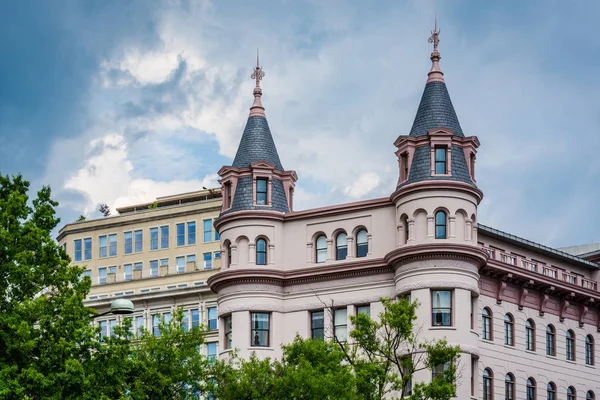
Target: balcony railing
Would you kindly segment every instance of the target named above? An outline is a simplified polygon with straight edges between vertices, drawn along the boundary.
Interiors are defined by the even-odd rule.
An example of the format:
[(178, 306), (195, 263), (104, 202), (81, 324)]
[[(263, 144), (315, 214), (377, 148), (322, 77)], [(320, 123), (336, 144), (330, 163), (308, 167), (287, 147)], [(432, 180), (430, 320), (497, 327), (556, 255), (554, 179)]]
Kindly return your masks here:
[(576, 274), (570, 273), (555, 267), (546, 265), (546, 264), (526, 259), (520, 256), (512, 254), (491, 247), (483, 246), (481, 247), (488, 255), (492, 259), (503, 263), (522, 268), (529, 271), (543, 275), (552, 279), (558, 280), (594, 291), (598, 291), (598, 282), (581, 276)]

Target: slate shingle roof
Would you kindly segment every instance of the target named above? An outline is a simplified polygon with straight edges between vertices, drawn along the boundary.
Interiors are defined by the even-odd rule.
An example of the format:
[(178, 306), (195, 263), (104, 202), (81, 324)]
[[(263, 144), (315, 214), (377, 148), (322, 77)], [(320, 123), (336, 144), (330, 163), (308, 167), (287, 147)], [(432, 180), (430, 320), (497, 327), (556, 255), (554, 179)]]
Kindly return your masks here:
[(258, 206), (253, 206), (253, 195), (252, 176), (243, 176), (238, 179), (232, 206), (229, 210), (221, 213), (222, 216), (232, 212), (246, 210), (261, 210), (278, 211), (284, 213), (288, 213), (289, 209), (283, 184), (279, 179), (272, 179), (272, 207)]
[(245, 128), (232, 166), (238, 168), (248, 168), (252, 162), (265, 161), (275, 165), (275, 169), (283, 171), (283, 167), (280, 161), (276, 147), (267, 122), (266, 118), (262, 116), (253, 116), (249, 117)]
[(463, 133), (449, 95), (448, 91), (444, 82), (433, 81), (426, 84), (409, 136), (426, 136), (429, 130), (442, 127), (448, 128), (454, 131), (454, 135), (460, 137), (464, 137)]

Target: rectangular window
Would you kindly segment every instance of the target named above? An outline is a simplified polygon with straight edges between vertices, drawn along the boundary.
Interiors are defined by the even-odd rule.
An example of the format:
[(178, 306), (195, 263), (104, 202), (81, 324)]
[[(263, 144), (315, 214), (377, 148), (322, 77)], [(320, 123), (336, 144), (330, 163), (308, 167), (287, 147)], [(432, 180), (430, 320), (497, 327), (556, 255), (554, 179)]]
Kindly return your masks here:
[(117, 234), (113, 234), (109, 235), (109, 256), (112, 257), (117, 256)]
[(208, 310), (208, 327), (209, 331), (212, 331), (217, 330), (217, 308), (215, 307), (209, 307)]
[(99, 335), (100, 337), (100, 341), (103, 342), (108, 335), (108, 321), (104, 320), (105, 321), (99, 321), (100, 331)]
[(268, 347), (270, 342), (269, 343), (270, 319), (270, 314), (266, 313), (251, 313), (251, 346), (256, 347)]
[(445, 362), (447, 363), (436, 365), (432, 370), (432, 379), (435, 379), (436, 377), (441, 375), (450, 368), (450, 362)]
[(192, 328), (194, 327), (198, 327), (200, 324), (200, 317), (199, 310), (197, 309), (192, 309), (191, 312), (191, 318)]
[(176, 245), (179, 246), (184, 246), (185, 244), (185, 224), (183, 223), (178, 223), (180, 224), (176, 224)]
[(80, 239), (76, 239), (78, 240), (74, 240), (74, 260), (77, 261), (81, 261), (82, 259), (82, 240)]
[(159, 269), (158, 260), (151, 260), (150, 263), (150, 277), (158, 277), (159, 275)]
[(435, 148), (435, 173), (438, 174), (446, 174), (447, 172), (446, 158), (447, 154), (447, 149), (444, 147), (439, 147)]
[(221, 253), (220, 251), (216, 251), (215, 253), (214, 251), (214, 259), (220, 259), (221, 257)]
[(369, 316), (370, 316), (370, 305), (366, 305), (362, 306), (358, 306), (356, 310), (357, 314), (365, 314)]
[(334, 322), (335, 334), (337, 341), (341, 342), (345, 342), (347, 339), (347, 308), (341, 309), (336, 309), (334, 315)]
[(232, 347), (232, 318), (230, 314), (229, 316), (225, 317), (224, 321), (225, 331), (225, 348), (227, 349), (231, 349)]
[(141, 262), (136, 262), (138, 263), (134, 263), (134, 270), (143, 270), (143, 263)]
[(204, 243), (210, 242), (212, 239), (212, 220), (204, 220), (203, 223), (203, 239)]
[(90, 238), (85, 238), (84, 241), (84, 260), (91, 260), (92, 258), (92, 239)]
[(188, 234), (187, 232), (188, 245), (194, 245), (196, 242), (196, 222), (189, 222), (188, 221), (187, 226)]
[(432, 291), (432, 326), (451, 326), (452, 322), (452, 308), (451, 291)]
[(189, 310), (185, 310), (182, 314), (181, 329), (183, 331), (188, 331), (189, 329)]
[(134, 231), (135, 248), (135, 252), (138, 253), (143, 251), (143, 231), (141, 230), (138, 230)]
[(132, 232), (130, 231), (128, 232), (124, 232), (124, 254), (132, 254), (133, 250), (133, 239)]
[[(190, 265), (191, 270), (192, 270), (196, 269), (194, 268), (196, 264), (196, 255), (188, 255), (186, 259), (186, 268), (188, 264), (189, 265)], [(182, 272), (185, 272), (185, 268), (184, 271)]]
[(152, 317), (152, 332), (154, 336), (160, 336), (160, 327), (159, 329), (160, 321), (160, 315), (158, 314), (153, 314)]
[(110, 335), (113, 336), (115, 336), (115, 328), (117, 325), (117, 320), (115, 319), (111, 319), (113, 320), (109, 320)]
[(169, 248), (169, 227), (170, 226), (166, 225), (160, 227), (161, 241), (161, 249), (165, 249)]
[(266, 178), (258, 178), (256, 181), (256, 204), (259, 205), (266, 205), (267, 203), (267, 182), (268, 182)]
[(402, 163), (402, 170), (403, 174), (402, 176), (402, 180), (404, 180), (408, 178), (408, 153), (403, 153), (401, 157)]
[(185, 257), (181, 256), (182, 257), (176, 257), (176, 269), (177, 273), (181, 273), (185, 272)]
[(212, 269), (212, 253), (205, 253), (203, 254), (204, 268), (207, 270)]
[(324, 340), (324, 311), (316, 311), (311, 313), (311, 338), (315, 339)]
[(215, 241), (219, 241), (220, 240), (220, 236), (219, 232), (215, 229), (214, 234), (214, 239)]
[(209, 363), (214, 363), (217, 357), (217, 342), (210, 342), (208, 343), (207, 344), (207, 358)]
[(159, 233), (158, 228), (150, 228), (150, 250), (157, 250), (159, 247)]
[(139, 337), (141, 336), (142, 332), (143, 329), (145, 328), (144, 323), (144, 317), (142, 316), (136, 316), (135, 318), (135, 322), (136, 336)]
[(98, 271), (98, 283), (101, 284), (106, 284), (107, 282), (107, 268), (103, 267), (105, 268), (99, 268)]
[(103, 258), (107, 257), (107, 236), (105, 235), (101, 236), (99, 236), (99, 258)]
[(92, 275), (92, 271), (90, 270), (85, 270), (83, 274), (83, 276), (88, 277), (91, 279)]
[(133, 265), (131, 264), (126, 264), (123, 266), (124, 270), (124, 280), (128, 281), (133, 279)]

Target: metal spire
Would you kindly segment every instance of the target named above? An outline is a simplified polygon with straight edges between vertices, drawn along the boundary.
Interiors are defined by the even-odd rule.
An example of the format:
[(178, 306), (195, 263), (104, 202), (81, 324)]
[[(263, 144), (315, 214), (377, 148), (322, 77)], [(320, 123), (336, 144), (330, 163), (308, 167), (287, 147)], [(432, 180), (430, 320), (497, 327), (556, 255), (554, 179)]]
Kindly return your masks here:
[(435, 18), (434, 28), (428, 40), (429, 43), (433, 43), (433, 51), (431, 54), (430, 58), (432, 62), (432, 66), (430, 71), (428, 74), (428, 78), (427, 82), (437, 81), (444, 82), (443, 75), (439, 65), (439, 61), (441, 58), (440, 54), (438, 50), (439, 41), (439, 37), (440, 31), (437, 26), (437, 14)]
[(256, 81), (256, 85), (253, 91), (254, 97), (254, 102), (250, 109), (249, 117), (256, 116), (265, 116), (264, 109), (261, 102), (262, 90), (260, 86), (260, 82), (265, 75), (265, 74), (260, 65), (259, 58), (259, 50), (257, 47), (257, 56), (256, 65), (250, 79), (254, 79)]

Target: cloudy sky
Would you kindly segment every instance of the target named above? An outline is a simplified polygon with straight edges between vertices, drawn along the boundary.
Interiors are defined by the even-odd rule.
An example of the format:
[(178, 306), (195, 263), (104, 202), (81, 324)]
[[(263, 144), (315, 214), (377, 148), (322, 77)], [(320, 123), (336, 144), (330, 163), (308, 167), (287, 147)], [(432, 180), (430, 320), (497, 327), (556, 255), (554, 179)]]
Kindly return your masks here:
[(23, 173), (35, 189), (49, 183), (60, 206), (59, 213), (65, 223), (81, 214), (97, 218), (99, 202), (117, 207), (216, 184), (216, 170), (231, 163), (252, 101), (252, 71), (257, 46), (265, 73), (263, 102), (284, 168), (297, 170), (299, 179), (294, 206), (301, 209), (390, 195), (398, 175), (392, 142), (410, 130), (430, 65), (431, 46), (427, 41), (436, 13), (441, 31), (441, 66), (465, 135), (477, 135), (481, 142), (477, 166), (478, 184), (486, 196), (478, 212), (481, 223), (548, 245), (559, 246), (600, 241), (600, 190), (599, 35), (596, 28), (600, 7), (599, 1), (393, 1), (211, 1), (207, 0), (121, 1), (1, 1), (0, 5), (0, 173)]

